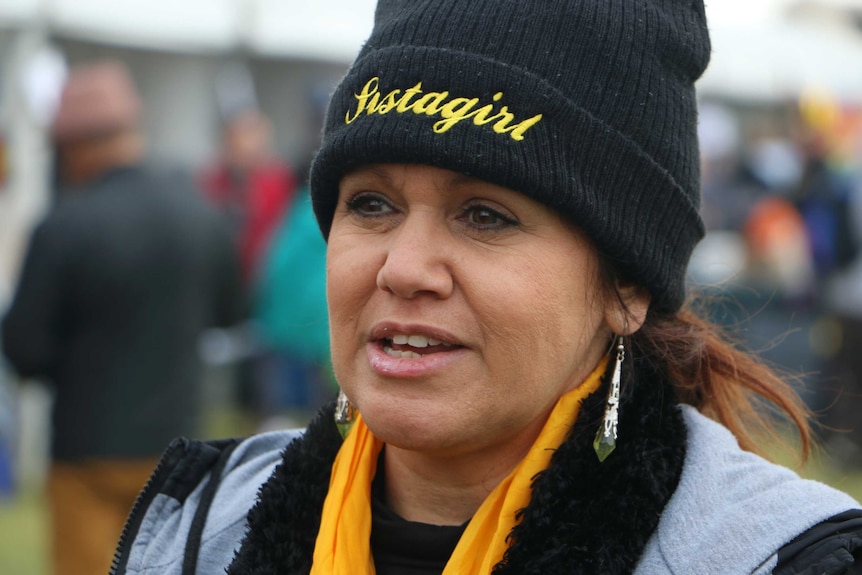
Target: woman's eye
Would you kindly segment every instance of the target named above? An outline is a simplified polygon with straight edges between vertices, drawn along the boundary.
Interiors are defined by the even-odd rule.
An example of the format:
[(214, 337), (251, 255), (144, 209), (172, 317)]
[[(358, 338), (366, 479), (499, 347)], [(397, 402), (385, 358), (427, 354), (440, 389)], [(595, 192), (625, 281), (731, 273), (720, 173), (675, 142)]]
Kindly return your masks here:
[(346, 204), (349, 211), (355, 214), (362, 216), (370, 217), (388, 214), (393, 211), (391, 204), (383, 198), (375, 194), (364, 193), (355, 196), (348, 200)]
[(514, 217), (505, 215), (494, 209), (481, 205), (475, 205), (466, 208), (463, 218), (469, 224), (478, 229), (497, 229), (517, 225), (518, 221)]

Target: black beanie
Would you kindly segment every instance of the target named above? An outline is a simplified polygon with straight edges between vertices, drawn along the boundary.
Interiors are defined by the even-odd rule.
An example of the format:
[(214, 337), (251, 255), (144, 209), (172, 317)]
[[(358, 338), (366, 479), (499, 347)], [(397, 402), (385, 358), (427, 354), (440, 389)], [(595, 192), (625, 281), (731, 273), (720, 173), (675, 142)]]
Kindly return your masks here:
[(324, 237), (329, 235), (341, 177), (355, 166), (371, 163), (420, 163), (450, 169), (524, 193), (556, 210), (578, 225), (630, 278), (649, 289), (656, 309), (675, 312), (685, 299), (685, 273), (692, 250), (705, 232), (698, 213), (700, 188), (695, 82), (708, 64), (710, 47), (702, 0), (379, 0), (372, 34), (331, 99), (320, 149), (311, 170), (311, 188), (315, 211)]

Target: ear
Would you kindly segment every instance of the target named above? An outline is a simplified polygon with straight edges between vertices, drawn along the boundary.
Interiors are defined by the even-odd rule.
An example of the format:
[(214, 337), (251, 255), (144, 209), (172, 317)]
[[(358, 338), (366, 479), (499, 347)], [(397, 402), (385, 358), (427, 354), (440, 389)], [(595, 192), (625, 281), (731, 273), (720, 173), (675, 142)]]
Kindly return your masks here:
[(651, 295), (646, 289), (634, 284), (624, 284), (617, 281), (614, 292), (610, 294), (605, 311), (605, 322), (615, 335), (629, 335), (638, 331), (645, 321), (651, 299)]

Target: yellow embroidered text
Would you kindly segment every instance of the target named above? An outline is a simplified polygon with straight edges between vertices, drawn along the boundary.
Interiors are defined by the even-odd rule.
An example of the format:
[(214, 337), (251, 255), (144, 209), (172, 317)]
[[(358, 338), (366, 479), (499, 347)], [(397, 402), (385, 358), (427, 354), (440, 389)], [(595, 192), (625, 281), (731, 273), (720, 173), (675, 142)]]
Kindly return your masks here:
[(504, 105), (495, 110), (496, 104), (504, 97), (502, 92), (496, 93), (492, 98), (495, 103), (490, 103), (477, 107), (480, 103), (479, 98), (450, 97), (449, 91), (423, 93), (421, 81), (409, 89), (395, 89), (383, 95), (379, 90), (379, 77), (373, 77), (365, 84), (360, 93), (354, 95), (358, 104), (354, 111), (348, 111), (345, 117), (345, 123), (350, 124), (362, 115), (383, 114), (394, 112), (400, 114), (410, 112), (416, 114), (442, 118), (433, 124), (433, 131), (438, 134), (446, 132), (455, 125), (465, 120), (471, 119), (473, 124), (479, 126), (493, 123), (492, 130), (499, 134), (508, 134), (513, 139), (519, 141), (524, 139), (524, 133), (542, 119), (542, 113), (513, 124), (516, 116)]

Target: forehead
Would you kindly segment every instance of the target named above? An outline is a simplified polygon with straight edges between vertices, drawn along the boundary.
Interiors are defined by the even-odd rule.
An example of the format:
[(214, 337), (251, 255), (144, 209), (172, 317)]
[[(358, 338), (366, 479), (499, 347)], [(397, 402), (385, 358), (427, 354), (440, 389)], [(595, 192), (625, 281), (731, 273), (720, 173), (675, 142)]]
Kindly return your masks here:
[(351, 181), (369, 181), (376, 180), (396, 186), (400, 184), (406, 177), (414, 175), (432, 176), (453, 185), (463, 185), (473, 183), (480, 183), (491, 184), (478, 178), (444, 168), (423, 164), (401, 163), (376, 163), (372, 164), (365, 164), (354, 168), (343, 175), (340, 182)]

